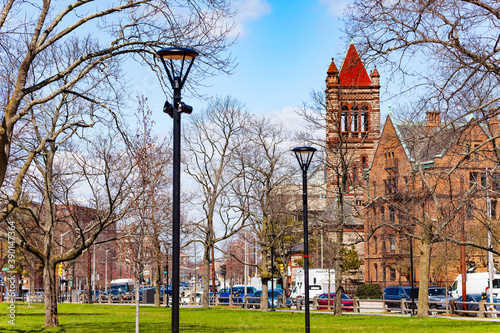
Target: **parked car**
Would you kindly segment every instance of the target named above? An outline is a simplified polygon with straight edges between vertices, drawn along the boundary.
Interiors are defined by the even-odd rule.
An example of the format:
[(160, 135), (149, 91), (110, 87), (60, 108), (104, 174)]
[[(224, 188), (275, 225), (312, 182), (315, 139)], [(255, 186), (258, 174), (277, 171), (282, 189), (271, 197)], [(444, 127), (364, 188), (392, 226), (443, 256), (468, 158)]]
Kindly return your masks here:
[[(479, 301), (484, 298), (484, 300), (485, 298), (487, 303), (490, 303), (490, 299), (489, 295), (477, 294), (469, 294), (468, 293), (466, 302), (477, 302), (477, 304), (466, 304), (466, 307), (468, 311), (478, 311), (479, 309)], [(494, 307), (496, 311), (500, 311), (500, 301), (494, 297), (493, 298), (493, 302), (491, 303), (499, 303), (499, 305), (494, 305)], [(462, 296), (457, 297), (457, 302), (462, 302)], [(463, 309), (462, 305), (461, 304), (457, 304), (457, 308), (462, 309)], [(474, 315), (472, 314), (466, 314), (469, 315)]]
[(419, 288), (414, 286), (413, 291), (413, 296), (412, 293), (412, 286), (392, 286), (384, 288), (384, 296), (386, 303), (386, 307), (391, 308), (400, 308), (400, 302), (403, 298), (408, 301), (412, 300), (412, 295), (415, 302), (414, 304), (409, 304), (410, 309), (411, 307), (417, 308), (418, 292)]
[[(318, 298), (318, 309), (321, 310), (327, 310), (328, 308), (328, 304), (330, 304), (330, 309), (333, 309), (335, 304), (335, 293), (330, 293), (330, 303), (328, 303), (328, 299), (329, 297), (328, 293), (322, 293)], [(343, 293), (341, 294), (342, 310), (345, 311), (353, 311), (353, 300), (347, 295)]]
[[(244, 301), (243, 296), (244, 298), (245, 292), (245, 286), (233, 286), (230, 291), (230, 288), (223, 288), (218, 294), (220, 303), (229, 303), (229, 296), (230, 292), (233, 296), (236, 296), (236, 298), (233, 298), (233, 302), (238, 303), (243, 303)], [(253, 296), (256, 291), (257, 291), (255, 287), (250, 286), (246, 286), (246, 294), (249, 296)]]
[[(270, 290), (268, 290), (268, 308), (272, 308), (274, 303), (274, 307), (278, 307), (278, 297), (283, 297), (284, 293), (284, 289), (274, 289), (273, 292)], [(249, 298), (248, 302), (252, 304), (259, 304), (260, 306), (260, 299), (262, 295), (262, 290), (259, 290), (254, 293), (252, 298)], [(290, 297), (286, 297), (286, 303), (288, 307), (291, 303)], [(273, 300), (273, 302), (270, 301)]]
[[(429, 308), (432, 310), (445, 310), (446, 308), (447, 294), (449, 294), (449, 292), (443, 287), (429, 287), (428, 295), (429, 301)], [(433, 312), (431, 310), (431, 314), (435, 315), (439, 313), (438, 311)], [(449, 296), (448, 295), (448, 303), (452, 298), (453, 297)]]
[(191, 298), (193, 295), (194, 299), (194, 302), (197, 304), (201, 304), (201, 301), (202, 293), (194, 292), (193, 293), (189, 293), (183, 296), (180, 301), (181, 301), (182, 304), (191, 304)]

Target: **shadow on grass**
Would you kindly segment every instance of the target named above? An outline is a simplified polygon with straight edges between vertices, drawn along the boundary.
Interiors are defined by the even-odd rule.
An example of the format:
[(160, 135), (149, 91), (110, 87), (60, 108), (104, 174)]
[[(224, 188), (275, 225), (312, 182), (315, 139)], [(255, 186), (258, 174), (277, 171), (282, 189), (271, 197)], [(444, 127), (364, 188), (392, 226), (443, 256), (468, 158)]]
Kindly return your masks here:
[[(30, 333), (33, 332), (50, 332), (93, 333), (116, 332), (134, 332), (135, 328), (135, 322), (128, 323), (109, 323), (105, 325), (97, 323), (80, 323), (61, 325), (58, 327), (34, 327), (17, 329), (14, 325), (6, 329), (5, 328), (0, 328), (0, 332)], [(235, 332), (235, 328), (227, 327), (214, 327), (210, 325), (199, 325), (181, 324), (180, 331), (185, 332), (198, 332), (202, 333), (207, 332)], [(170, 331), (170, 322), (163, 323), (160, 322), (156, 323), (142, 323), (140, 326), (140, 332), (166, 332)]]
[[(64, 316), (75, 316), (87, 315), (98, 316), (102, 316), (111, 315), (108, 313), (99, 313), (89, 312), (87, 313), (83, 312), (71, 313), (63, 312), (59, 312), (58, 315), (59, 317)], [(44, 313), (21, 313), (23, 314), (18, 314), (18, 316), (26, 317), (33, 316), (40, 316), (44, 317)]]

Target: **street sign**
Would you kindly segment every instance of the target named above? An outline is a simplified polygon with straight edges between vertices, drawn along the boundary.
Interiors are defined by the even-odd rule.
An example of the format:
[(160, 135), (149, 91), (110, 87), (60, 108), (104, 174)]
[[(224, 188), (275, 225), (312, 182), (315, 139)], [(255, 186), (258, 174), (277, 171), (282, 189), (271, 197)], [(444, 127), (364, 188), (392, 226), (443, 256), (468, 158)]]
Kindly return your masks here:
[(4, 267), (3, 266), (2, 271), (9, 271), (9, 268), (8, 267)]

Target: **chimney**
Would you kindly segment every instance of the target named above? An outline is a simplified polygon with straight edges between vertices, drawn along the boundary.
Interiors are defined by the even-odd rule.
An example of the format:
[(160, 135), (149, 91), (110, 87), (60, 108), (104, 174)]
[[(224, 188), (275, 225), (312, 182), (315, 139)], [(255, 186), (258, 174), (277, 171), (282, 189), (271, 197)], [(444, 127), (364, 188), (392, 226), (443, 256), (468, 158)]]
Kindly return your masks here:
[(500, 135), (500, 126), (498, 118), (498, 110), (496, 109), (490, 109), (489, 112), (488, 126), (492, 137), (499, 137)]
[(426, 127), (429, 129), (436, 127), (439, 127), (441, 124), (440, 111), (427, 111), (426, 113), (427, 117), (426, 122)]

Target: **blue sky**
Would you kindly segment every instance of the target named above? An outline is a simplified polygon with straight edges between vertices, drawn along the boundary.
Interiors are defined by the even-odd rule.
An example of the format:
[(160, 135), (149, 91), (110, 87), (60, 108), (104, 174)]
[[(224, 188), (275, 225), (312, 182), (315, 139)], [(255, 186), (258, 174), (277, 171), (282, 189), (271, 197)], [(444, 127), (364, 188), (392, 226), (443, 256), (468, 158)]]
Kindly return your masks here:
[[(228, 94), (246, 104), (248, 112), (266, 114), (270, 117), (282, 120), (288, 127), (293, 128), (300, 122), (294, 110), (308, 100), (311, 91), (325, 88), (326, 72), (333, 56), (339, 69), (346, 51), (349, 41), (342, 33), (343, 24), (341, 16), (347, 0), (233, 0), (233, 5), (238, 11), (235, 18), (236, 28), (234, 33), (240, 35), (231, 51), (238, 64), (232, 76), (220, 75), (208, 79), (203, 83), (210, 87), (198, 89), (200, 93), (209, 96), (219, 95), (224, 96)], [(165, 99), (153, 75), (143, 78), (137, 90), (145, 93), (153, 110), (161, 110)], [(171, 123), (170, 117), (162, 113), (155, 113), (155, 120), (159, 129), (169, 130)], [(183, 99), (185, 103), (194, 106), (194, 112), (199, 112), (206, 107), (206, 102), (184, 95)], [(384, 113), (388, 106), (382, 103), (381, 108)], [(383, 73), (380, 81), (384, 82)], [(367, 68), (369, 72), (373, 69)]]

